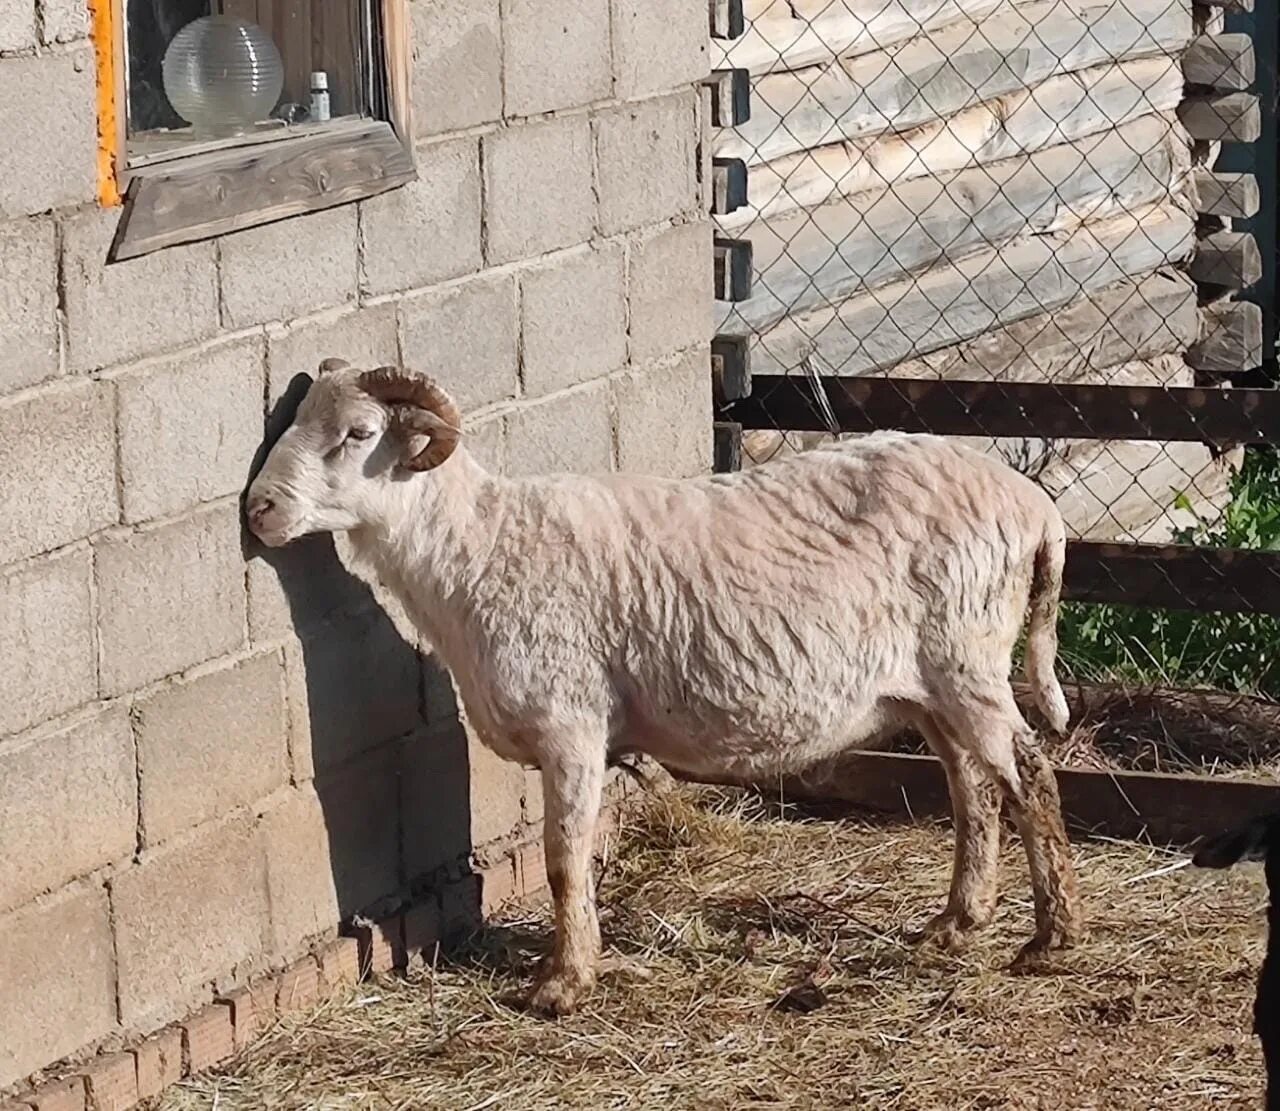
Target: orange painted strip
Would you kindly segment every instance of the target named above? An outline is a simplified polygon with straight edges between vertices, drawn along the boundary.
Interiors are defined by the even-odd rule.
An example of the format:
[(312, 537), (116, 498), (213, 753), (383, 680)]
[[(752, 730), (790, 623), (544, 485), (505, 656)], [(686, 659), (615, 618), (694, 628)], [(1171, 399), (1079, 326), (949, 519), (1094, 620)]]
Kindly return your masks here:
[(120, 17), (118, 0), (89, 0), (92, 23), (92, 37), (96, 52), (98, 140), (97, 144), (98, 194), (100, 203), (105, 206), (118, 206), (123, 202), (119, 188), (118, 113), (124, 106), (117, 104), (117, 75), (116, 20)]

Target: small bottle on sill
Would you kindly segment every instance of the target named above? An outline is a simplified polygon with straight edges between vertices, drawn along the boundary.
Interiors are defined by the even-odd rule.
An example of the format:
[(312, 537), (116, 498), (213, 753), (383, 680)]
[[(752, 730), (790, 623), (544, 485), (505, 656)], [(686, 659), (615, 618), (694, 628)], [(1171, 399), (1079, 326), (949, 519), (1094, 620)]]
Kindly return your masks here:
[(326, 71), (315, 71), (310, 74), (310, 118), (314, 121), (328, 121), (331, 117), (330, 100), (327, 75)]

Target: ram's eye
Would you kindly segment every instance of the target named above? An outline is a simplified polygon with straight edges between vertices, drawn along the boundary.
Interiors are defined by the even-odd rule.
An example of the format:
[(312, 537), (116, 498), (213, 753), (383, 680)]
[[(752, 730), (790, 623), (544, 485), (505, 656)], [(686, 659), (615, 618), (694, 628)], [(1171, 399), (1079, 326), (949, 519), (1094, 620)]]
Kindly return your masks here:
[(347, 439), (355, 441), (365, 441), (373, 437), (374, 431), (370, 429), (356, 427), (349, 430), (347, 434)]

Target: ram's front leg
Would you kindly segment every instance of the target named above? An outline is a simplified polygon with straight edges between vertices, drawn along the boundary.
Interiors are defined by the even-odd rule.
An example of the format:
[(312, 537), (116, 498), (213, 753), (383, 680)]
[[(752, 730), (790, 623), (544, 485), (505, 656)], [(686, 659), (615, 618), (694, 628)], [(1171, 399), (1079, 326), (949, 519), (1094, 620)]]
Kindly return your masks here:
[(553, 951), (529, 999), (530, 1007), (548, 1015), (564, 1015), (573, 1011), (594, 985), (600, 952), (600, 940), (591, 867), (595, 828), (601, 803), (605, 772), (604, 743), (588, 745), (579, 743), (541, 757), (545, 818), (544, 838), (548, 879), (554, 901), (555, 934)]

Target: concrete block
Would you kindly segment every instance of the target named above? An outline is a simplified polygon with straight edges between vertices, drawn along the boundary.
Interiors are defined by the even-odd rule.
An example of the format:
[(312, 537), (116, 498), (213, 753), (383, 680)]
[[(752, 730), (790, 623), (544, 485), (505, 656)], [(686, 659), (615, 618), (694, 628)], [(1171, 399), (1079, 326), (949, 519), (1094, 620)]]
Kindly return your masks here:
[(516, 281), (510, 274), (483, 274), (463, 282), (402, 300), (404, 364), (436, 377), (464, 411), (516, 395), (518, 384), (518, 329)]
[(326, 993), (333, 994), (358, 983), (360, 979), (359, 945), (355, 938), (348, 937), (339, 937), (322, 947), (318, 954), (321, 983)]
[(518, 117), (585, 105), (612, 95), (609, 18), (609, 0), (510, 0), (503, 8), (503, 62), (506, 116)]
[(602, 111), (595, 119), (601, 231), (607, 235), (662, 222), (681, 215), (693, 216), (697, 208), (695, 95), (692, 90), (665, 97), (622, 105)]
[[(204, 242), (175, 247), (106, 266), (107, 253), (119, 218), (119, 211), (93, 208), (67, 219), (64, 225), (64, 273), (68, 343), (68, 369), (77, 372), (118, 364), (191, 344), (212, 336), (219, 328), (217, 274), (214, 243)], [(88, 94), (92, 104), (92, 84)]]
[(466, 421), (464, 425), (466, 447), (472, 456), (479, 464), (492, 473), (505, 473), (507, 466), (507, 455), (505, 423), (501, 416), (493, 416), (478, 425)]
[(682, 0), (612, 0), (612, 33), (616, 95), (621, 98), (635, 98), (698, 82), (710, 73), (708, 19), (702, 6)]
[(628, 284), (630, 303), (630, 351), (632, 361), (638, 363), (709, 342), (712, 334), (712, 280), (714, 267), (711, 226), (701, 222), (676, 226), (638, 237), (630, 246)]
[(585, 242), (592, 237), (596, 219), (592, 163), (592, 140), (589, 119), (584, 115), (532, 122), (503, 129), (485, 138), (483, 156), (485, 178), (486, 260), (491, 265), (534, 257), (553, 250)]
[[(403, 846), (405, 875), (411, 884), (421, 880), (436, 881), (438, 872), (453, 868), (466, 859), (474, 844), (479, 844), (472, 822), (478, 817), (482, 827), (492, 823), (489, 815), (472, 813), (472, 786), (468, 739), (457, 720), (430, 729), (404, 745), (401, 752), (400, 778), (403, 795)], [(496, 824), (502, 824), (502, 815), (498, 813)]]
[(266, 795), (288, 780), (288, 763), (283, 661), (276, 651), (185, 682), (175, 683), (134, 705), (133, 713), (141, 772), (142, 826), (146, 845), (153, 846), (175, 834)]
[(129, 523), (175, 513), (190, 506), (239, 491), (246, 484), (247, 466), (262, 440), (263, 339), (253, 336), (124, 374), (116, 379), (124, 519)]
[(88, 1105), (84, 1076), (74, 1076), (41, 1087), (31, 1096), (27, 1098), (34, 1111), (84, 1111)]
[(95, 698), (97, 687), (91, 608), (91, 564), (89, 548), (81, 547), (22, 564), (0, 573), (0, 735), (26, 729)]
[(0, 401), (0, 498), (0, 518), (6, 525), (0, 532), (0, 565), (71, 543), (118, 520), (115, 484), (115, 452), (112, 408), (108, 388), (93, 382), (55, 383), (36, 392)]
[(303, 1013), (313, 1009), (321, 1000), (319, 971), (314, 959), (309, 956), (281, 973), (278, 980), (277, 1001), (277, 1013), (283, 1015)]
[(121, 1020), (128, 1026), (140, 1025), (150, 1017), (180, 1006), (186, 998), (194, 1000), (202, 984), (261, 953), (269, 920), (261, 851), (253, 829), (246, 824), (233, 823), (205, 831), (143, 858), (140, 863), (116, 875), (113, 887)]
[(468, 762), (470, 778), (471, 836), (473, 846), (479, 847), (508, 836), (522, 825), (523, 813), (522, 806), (524, 771), (520, 765), (500, 757), (473, 738), (468, 737)]
[(54, 889), (109, 862), (129, 855), (134, 849), (136, 826), (136, 787), (133, 742), (126, 713), (117, 707), (58, 730), (29, 734), (0, 750), (0, 842), (6, 849), (0, 856), (0, 909), (17, 906), (44, 890)]
[[(67, 53), (5, 58), (0, 66), (0, 135), (4, 135), (6, 173), (0, 177), (0, 219), (29, 215), (90, 201), (97, 195), (97, 129), (94, 55), (89, 48), (81, 48)], [(118, 211), (110, 213), (113, 224), (118, 217)]]
[(182, 1029), (185, 1053), (190, 1073), (196, 1074), (229, 1060), (235, 1054), (234, 1031), (231, 1008), (226, 1003), (215, 1003), (205, 1007), (182, 1023)]
[[(400, 885), (400, 792), (397, 779), (399, 746), (392, 745), (363, 757), (316, 781), (315, 788), (327, 830), (330, 868), (341, 920), (349, 920), (353, 915), (372, 913), (380, 902), (397, 893)], [(338, 922), (329, 921), (325, 928), (332, 929)]]
[(555, 257), (526, 270), (521, 274), (524, 387), (530, 396), (541, 395), (604, 376), (622, 366), (627, 360), (627, 330), (624, 257), (620, 244), (610, 243), (572, 254)]
[(497, 120), (502, 116), (501, 42), (499, 0), (417, 0), (411, 5), (413, 37), (412, 123), (416, 136), (428, 136)]
[(405, 735), (421, 724), (416, 651), (404, 642), (384, 613), (371, 607), (302, 631), (299, 642), (288, 647), (291, 748), (295, 774), (300, 779), (309, 779), (383, 743)]
[(613, 470), (613, 433), (609, 384), (602, 382), (518, 411), (507, 419), (508, 472), (514, 475), (558, 473), (604, 473)]
[[(59, 369), (57, 270), (57, 252), (54, 222), (50, 217), (0, 222), (0, 395), (34, 384), (56, 375)], [(0, 0), (0, 36), (3, 32), (5, 0)]]
[(541, 823), (544, 815), (544, 797), (541, 773), (538, 769), (525, 770), (524, 795), (524, 821), (529, 824)]
[(139, 1099), (134, 1056), (130, 1053), (121, 1052), (94, 1057), (84, 1069), (89, 1102), (94, 1111), (128, 1111), (135, 1106)]
[(614, 381), (618, 430), (619, 471), (681, 478), (708, 472), (711, 466), (712, 409), (709, 347), (699, 347), (668, 363), (641, 368)]
[(27, 50), (32, 48), (37, 44), (36, 13), (34, 0), (0, 0), (0, 51), (15, 52)]
[(220, 243), (223, 326), (241, 328), (269, 321), (281, 321), (355, 299), (357, 288), (357, 211), (355, 205), (342, 205), (313, 214), (270, 223), (222, 237)]
[(42, 41), (46, 45), (50, 45), (69, 43), (85, 37), (88, 33), (88, 4), (80, 0), (37, 0), (41, 18)]
[(287, 792), (262, 815), (260, 826), (267, 859), (267, 879), (271, 917), (272, 952), (281, 956), (296, 953), (307, 939), (320, 935), (338, 923), (340, 912), (330, 857), (330, 846), (325, 814), (313, 789), (309, 786)]
[(381, 294), (420, 288), (477, 271), (481, 265), (481, 198), (478, 139), (472, 138), (420, 145), (417, 149), (418, 181), (363, 202), (361, 218), (362, 286), (366, 294)]
[[(0, 969), (4, 969), (4, 989), (0, 994), (0, 1068), (0, 1085), (7, 1085), (116, 1029), (112, 944), (106, 891), (99, 885), (81, 884), (63, 890), (49, 898), (28, 905), (0, 919)], [(42, 1091), (37, 1097), (37, 1106), (59, 1107), (52, 1092)]]
[(234, 650), (243, 643), (245, 603), (238, 506), (224, 505), (211, 510), (202, 510), (171, 524), (105, 539), (96, 545), (101, 663), (100, 676), (103, 693), (111, 697)]
[(343, 358), (355, 366), (371, 367), (396, 363), (399, 357), (396, 304), (385, 304), (342, 310), (281, 326), (274, 326), (268, 330), (268, 398), (273, 403), (285, 393), (294, 377), (301, 374), (314, 378), (322, 359), (335, 356)]
[(183, 1072), (182, 1045), (182, 1033), (179, 1027), (169, 1027), (143, 1042), (133, 1050), (135, 1061), (138, 1095), (140, 1099), (153, 1098), (182, 1078)]

